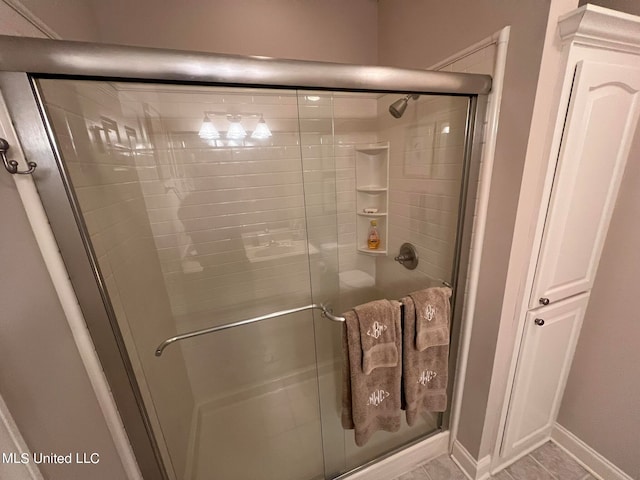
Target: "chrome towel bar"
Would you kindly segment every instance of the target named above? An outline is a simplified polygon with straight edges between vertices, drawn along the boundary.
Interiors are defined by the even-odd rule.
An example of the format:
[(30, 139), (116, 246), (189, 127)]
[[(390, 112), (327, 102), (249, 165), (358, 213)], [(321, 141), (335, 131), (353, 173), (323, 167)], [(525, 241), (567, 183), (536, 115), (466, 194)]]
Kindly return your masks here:
[(194, 331), (171, 337), (162, 342), (156, 349), (155, 354), (157, 357), (161, 356), (165, 348), (171, 344), (182, 340), (224, 330), (254, 323), (307, 310), (317, 309), (322, 311), (321, 316), (337, 322), (345, 322), (345, 318), (340, 316), (333, 315), (331, 309), (325, 305), (312, 304), (292, 309), (279, 311), (264, 315), (236, 322)]

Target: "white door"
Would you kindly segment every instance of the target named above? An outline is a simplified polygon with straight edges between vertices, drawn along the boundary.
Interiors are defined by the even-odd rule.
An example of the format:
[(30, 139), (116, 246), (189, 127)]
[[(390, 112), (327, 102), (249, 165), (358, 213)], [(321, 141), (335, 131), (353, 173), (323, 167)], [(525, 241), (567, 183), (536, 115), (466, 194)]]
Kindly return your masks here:
[(501, 453), (501, 457), (509, 457), (548, 437), (556, 418), (588, 299), (589, 294), (585, 293), (567, 300), (545, 307), (527, 313), (523, 340), (518, 360)]
[(621, 180), (640, 111), (640, 68), (583, 61), (578, 63), (550, 200), (529, 308), (535, 308), (589, 290), (592, 285)]

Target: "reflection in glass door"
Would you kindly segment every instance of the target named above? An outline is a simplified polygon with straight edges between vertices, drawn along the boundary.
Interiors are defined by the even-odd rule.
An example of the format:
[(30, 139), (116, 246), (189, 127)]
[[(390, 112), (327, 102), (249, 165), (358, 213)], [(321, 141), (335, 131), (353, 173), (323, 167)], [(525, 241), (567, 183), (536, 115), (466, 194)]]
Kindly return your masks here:
[(42, 96), (82, 213), (157, 439), (171, 473), (177, 479), (244, 478), (303, 479), (324, 478), (312, 316), (303, 312), (180, 342), (166, 348), (161, 357), (153, 356), (158, 343), (173, 335), (310, 304), (311, 297), (296, 92), (56, 80), (40, 80)]
[[(153, 355), (160, 342), (172, 336), (315, 303), (328, 303), (337, 314), (369, 300), (398, 297), (452, 279), (463, 168), (468, 97), (420, 96), (399, 120), (388, 115), (388, 106), (400, 95), (342, 92), (321, 92), (52, 79), (39, 79), (37, 85), (101, 275), (141, 393), (153, 433), (170, 478), (189, 480), (248, 478), (306, 480), (332, 478), (438, 429), (438, 415), (426, 415), (420, 423), (396, 433), (378, 432), (364, 448), (355, 447), (353, 433), (340, 427), (341, 326), (309, 310), (169, 344), (160, 357)], [(375, 217), (381, 226), (383, 251), (363, 253), (361, 224)], [(392, 260), (403, 242), (414, 242), (421, 255), (420, 267), (411, 273)], [(377, 170), (369, 176), (387, 181), (377, 193), (360, 188), (361, 164)], [(378, 209), (373, 217), (363, 209), (368, 206)]]

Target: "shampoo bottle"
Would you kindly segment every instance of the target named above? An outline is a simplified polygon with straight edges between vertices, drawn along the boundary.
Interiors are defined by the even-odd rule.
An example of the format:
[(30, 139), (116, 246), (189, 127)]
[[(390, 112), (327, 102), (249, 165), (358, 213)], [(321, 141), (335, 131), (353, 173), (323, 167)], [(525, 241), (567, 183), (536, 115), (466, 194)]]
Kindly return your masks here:
[(379, 248), (380, 242), (380, 237), (377, 228), (377, 224), (376, 220), (371, 220), (370, 223), (367, 240), (367, 244), (368, 248), (374, 250)]

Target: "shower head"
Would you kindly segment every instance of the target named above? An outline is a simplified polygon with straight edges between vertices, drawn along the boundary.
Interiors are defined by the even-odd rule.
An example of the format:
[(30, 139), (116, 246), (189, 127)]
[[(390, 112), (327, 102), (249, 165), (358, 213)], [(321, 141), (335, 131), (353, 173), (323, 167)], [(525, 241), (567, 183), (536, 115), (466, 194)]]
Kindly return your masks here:
[(404, 97), (396, 101), (389, 106), (389, 111), (391, 115), (395, 118), (400, 118), (404, 113), (407, 107), (409, 99), (417, 100), (420, 96), (416, 94), (409, 94)]

